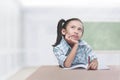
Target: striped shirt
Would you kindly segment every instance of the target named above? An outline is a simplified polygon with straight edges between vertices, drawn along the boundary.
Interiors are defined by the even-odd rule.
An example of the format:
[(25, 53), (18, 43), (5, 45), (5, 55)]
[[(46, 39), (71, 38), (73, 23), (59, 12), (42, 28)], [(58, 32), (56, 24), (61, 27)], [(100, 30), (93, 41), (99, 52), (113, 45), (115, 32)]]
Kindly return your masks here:
[[(90, 62), (94, 59), (96, 59), (97, 58), (92, 49), (85, 41), (81, 40), (79, 40), (79, 43), (77, 51), (74, 59), (71, 66), (79, 64), (88, 64), (88, 57), (90, 57)], [(64, 38), (62, 36), (61, 42), (60, 40), (60, 44), (56, 45), (58, 46), (53, 47), (53, 51), (57, 59), (60, 66), (63, 67), (64, 67), (64, 62), (67, 57), (69, 54), (71, 50), (71, 49), (70, 45), (66, 42)]]

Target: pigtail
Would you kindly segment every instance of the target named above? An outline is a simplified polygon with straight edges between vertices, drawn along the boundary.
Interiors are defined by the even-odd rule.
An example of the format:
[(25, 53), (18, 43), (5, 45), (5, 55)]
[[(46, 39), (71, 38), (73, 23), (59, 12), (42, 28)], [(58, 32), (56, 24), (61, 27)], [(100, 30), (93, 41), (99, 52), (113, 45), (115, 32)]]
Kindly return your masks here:
[(57, 46), (60, 42), (62, 38), (62, 33), (61, 32), (62, 28), (64, 28), (65, 21), (66, 20), (62, 19), (58, 22), (57, 29), (57, 37), (56, 42), (53, 46), (53, 47)]

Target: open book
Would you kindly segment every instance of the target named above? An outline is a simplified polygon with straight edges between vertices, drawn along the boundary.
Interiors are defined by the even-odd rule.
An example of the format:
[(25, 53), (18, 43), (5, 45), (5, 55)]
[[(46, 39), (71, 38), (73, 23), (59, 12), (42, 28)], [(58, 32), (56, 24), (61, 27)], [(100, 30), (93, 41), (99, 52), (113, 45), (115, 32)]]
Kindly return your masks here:
[[(72, 67), (68, 68), (63, 68), (66, 69), (87, 69), (88, 65), (89, 64), (79, 64), (77, 65), (73, 65)], [(109, 70), (110, 68), (108, 66), (104, 65), (98, 65), (98, 70)]]
[(111, 68), (107, 66), (102, 64), (103, 65), (98, 65), (98, 70), (109, 70)]
[(87, 69), (88, 65), (89, 64), (79, 64), (77, 65), (73, 65), (72, 67), (68, 68), (63, 68), (66, 69)]

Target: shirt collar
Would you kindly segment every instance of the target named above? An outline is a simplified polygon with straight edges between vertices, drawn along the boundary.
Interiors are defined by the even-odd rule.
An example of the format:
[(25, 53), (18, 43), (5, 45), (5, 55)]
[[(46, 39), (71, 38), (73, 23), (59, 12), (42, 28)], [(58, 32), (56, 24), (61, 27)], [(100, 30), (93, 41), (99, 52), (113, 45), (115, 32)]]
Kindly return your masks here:
[(79, 46), (83, 46), (88, 44), (83, 40), (79, 40)]

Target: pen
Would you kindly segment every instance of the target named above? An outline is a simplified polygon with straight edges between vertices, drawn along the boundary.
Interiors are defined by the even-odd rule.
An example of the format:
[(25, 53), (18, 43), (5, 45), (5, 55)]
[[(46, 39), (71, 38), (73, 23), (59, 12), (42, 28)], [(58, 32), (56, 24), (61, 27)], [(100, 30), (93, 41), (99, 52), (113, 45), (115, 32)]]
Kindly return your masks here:
[(88, 66), (87, 68), (89, 71), (90, 67), (90, 56), (88, 56)]
[(90, 56), (88, 56), (88, 64), (90, 64)]

